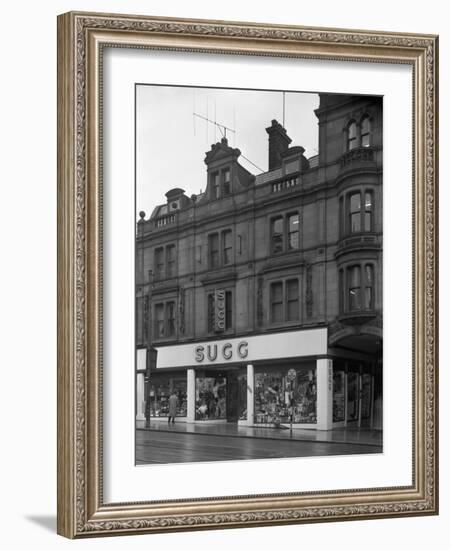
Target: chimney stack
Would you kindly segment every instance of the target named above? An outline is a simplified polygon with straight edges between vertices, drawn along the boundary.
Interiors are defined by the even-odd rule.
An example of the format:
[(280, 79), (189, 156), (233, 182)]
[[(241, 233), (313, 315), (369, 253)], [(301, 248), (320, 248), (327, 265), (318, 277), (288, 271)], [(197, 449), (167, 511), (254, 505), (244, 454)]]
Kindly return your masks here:
[(269, 171), (281, 167), (282, 163), (282, 156), (287, 150), (292, 140), (289, 137), (285, 129), (278, 121), (274, 119), (266, 130), (269, 136)]

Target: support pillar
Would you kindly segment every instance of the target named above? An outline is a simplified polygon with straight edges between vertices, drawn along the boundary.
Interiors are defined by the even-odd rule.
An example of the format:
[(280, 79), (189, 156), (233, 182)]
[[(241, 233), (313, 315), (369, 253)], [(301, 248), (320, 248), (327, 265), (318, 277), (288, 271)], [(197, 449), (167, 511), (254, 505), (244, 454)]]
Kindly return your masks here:
[(250, 427), (254, 425), (254, 386), (255, 388), (254, 379), (254, 367), (252, 364), (248, 364), (247, 367), (247, 423)]
[(187, 422), (195, 422), (195, 403), (196, 399), (195, 382), (195, 369), (188, 369), (187, 372)]
[(145, 374), (142, 372), (137, 373), (136, 388), (136, 420), (145, 420), (145, 398), (144, 394), (145, 382)]
[(333, 363), (331, 359), (317, 359), (316, 363), (317, 397), (317, 429), (322, 430), (331, 430), (333, 418), (332, 414), (333, 406)]
[(359, 367), (358, 388), (358, 407), (359, 405), (358, 412), (358, 428), (361, 428), (362, 420), (362, 390), (363, 386), (362, 382), (363, 376), (363, 368), (361, 363)]

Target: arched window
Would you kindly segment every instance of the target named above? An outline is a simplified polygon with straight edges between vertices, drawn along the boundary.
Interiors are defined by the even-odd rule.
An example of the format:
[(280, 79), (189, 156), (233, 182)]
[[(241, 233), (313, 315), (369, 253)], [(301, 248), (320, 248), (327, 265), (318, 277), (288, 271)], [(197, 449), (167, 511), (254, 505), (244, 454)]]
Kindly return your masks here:
[(371, 144), (371, 125), (370, 121), (369, 116), (364, 116), (361, 122), (361, 146), (364, 147), (369, 147)]
[(351, 121), (348, 126), (347, 129), (347, 150), (351, 150), (357, 147), (357, 126), (355, 121)]

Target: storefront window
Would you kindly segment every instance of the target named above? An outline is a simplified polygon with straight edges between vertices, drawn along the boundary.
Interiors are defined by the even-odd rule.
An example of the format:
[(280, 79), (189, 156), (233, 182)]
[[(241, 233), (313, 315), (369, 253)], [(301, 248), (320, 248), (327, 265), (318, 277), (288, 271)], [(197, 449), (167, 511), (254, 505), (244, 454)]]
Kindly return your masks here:
[(366, 420), (370, 418), (371, 412), (371, 404), (372, 382), (372, 378), (370, 374), (364, 373), (362, 376), (362, 383), (361, 406), (361, 415), (362, 419)]
[(359, 393), (358, 389), (359, 379), (359, 374), (354, 372), (348, 372), (347, 385), (348, 398), (347, 413), (347, 420), (350, 421), (358, 420), (359, 410)]
[(227, 419), (226, 401), (227, 389), (226, 378), (222, 376), (216, 376), (204, 377), (198, 376), (196, 379), (196, 411), (195, 416), (196, 420), (204, 420)]
[(316, 414), (316, 403), (317, 399), (316, 384), (316, 375), (315, 368), (297, 368), (297, 377), (291, 381), (287, 376), (287, 368), (282, 371), (275, 371), (256, 372), (255, 377), (255, 423), (264, 424), (277, 424), (290, 422), (291, 413), (293, 423), (315, 423), (317, 419)]
[(187, 415), (187, 382), (185, 373), (178, 376), (166, 376), (168, 377), (156, 376), (150, 380), (150, 417), (168, 417), (168, 400), (173, 390), (178, 398), (177, 415), (182, 417)]
[(238, 380), (238, 420), (247, 420), (247, 374), (239, 374), (237, 378)]
[(345, 420), (345, 372), (339, 368), (333, 369), (333, 422), (339, 422)]

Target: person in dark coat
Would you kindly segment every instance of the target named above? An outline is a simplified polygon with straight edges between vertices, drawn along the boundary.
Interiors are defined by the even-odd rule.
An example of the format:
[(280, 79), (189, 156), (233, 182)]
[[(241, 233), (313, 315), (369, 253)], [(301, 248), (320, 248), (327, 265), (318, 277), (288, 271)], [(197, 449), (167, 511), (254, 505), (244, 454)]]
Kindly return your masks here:
[(176, 393), (172, 392), (169, 398), (168, 403), (169, 406), (168, 419), (169, 424), (170, 422), (174, 423), (177, 410), (178, 403), (178, 399)]

